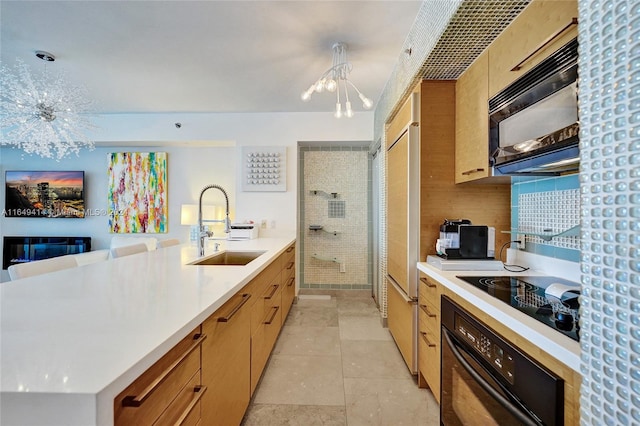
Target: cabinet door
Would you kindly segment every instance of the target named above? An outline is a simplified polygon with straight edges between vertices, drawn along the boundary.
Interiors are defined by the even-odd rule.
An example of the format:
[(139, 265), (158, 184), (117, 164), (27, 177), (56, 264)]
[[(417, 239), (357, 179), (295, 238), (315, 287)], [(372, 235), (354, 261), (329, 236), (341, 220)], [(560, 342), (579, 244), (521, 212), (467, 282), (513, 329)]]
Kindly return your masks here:
[(207, 334), (207, 340), (203, 343), (202, 352), (202, 378), (207, 390), (202, 397), (202, 414), (203, 424), (239, 425), (249, 404), (250, 395), (250, 309), (246, 305), (251, 296), (247, 293), (241, 293), (236, 295), (231, 299), (203, 323), (203, 332)]
[(282, 290), (282, 321), (284, 323), (292, 305), (295, 295), (295, 244), (288, 248), (282, 256), (282, 274), (281, 279), (283, 287)]
[(408, 148), (409, 138), (407, 131), (389, 149), (387, 155), (388, 166), (387, 171), (387, 252), (388, 259), (387, 272), (407, 293), (408, 271), (408, 193), (409, 183), (408, 174), (409, 146)]
[(420, 273), (419, 294), (419, 330), (418, 343), (419, 360), (418, 364), (420, 377), (424, 379), (431, 390), (436, 400), (440, 402), (440, 376), (441, 372), (440, 361), (440, 350), (441, 346), (440, 337), (440, 330), (441, 326), (440, 317), (440, 305), (441, 285), (434, 280)]
[(455, 151), (455, 184), (488, 177), (490, 175), (489, 162), (488, 85), (488, 76), (489, 70), (488, 53), (481, 54), (477, 59), (456, 82)]
[(489, 74), (489, 98), (493, 96), (547, 57), (553, 52), (577, 36), (577, 27), (573, 20), (578, 17), (577, 1), (573, 0), (559, 1), (555, 0), (534, 0), (520, 14), (488, 48), (490, 65)]
[(269, 285), (261, 296), (261, 301), (256, 302), (252, 311), (252, 320), (255, 330), (252, 335), (251, 344), (251, 369), (250, 373), (251, 389), (251, 395), (255, 391), (272, 350), (274, 346), (280, 331), (282, 323), (282, 285), (280, 282), (280, 275), (278, 275)]
[(396, 343), (407, 366), (412, 374), (417, 373), (417, 342), (415, 341), (417, 332), (417, 306), (416, 302), (407, 299), (401, 290), (394, 285), (391, 281), (387, 280), (387, 295), (388, 327)]

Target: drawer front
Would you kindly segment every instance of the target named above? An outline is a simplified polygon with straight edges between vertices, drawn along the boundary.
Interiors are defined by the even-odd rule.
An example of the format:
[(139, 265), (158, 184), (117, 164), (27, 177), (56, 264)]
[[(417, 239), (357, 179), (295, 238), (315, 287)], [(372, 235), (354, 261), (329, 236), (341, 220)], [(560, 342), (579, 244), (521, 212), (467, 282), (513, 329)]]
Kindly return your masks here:
[(295, 262), (291, 261), (286, 263), (283, 268), (281, 273), (282, 275), (283, 280), (286, 281), (287, 279), (295, 274)]
[(435, 307), (438, 312), (440, 311), (440, 284), (434, 280), (422, 273), (420, 273), (419, 284), (419, 299), (422, 304), (429, 302)]
[(416, 352), (414, 333), (417, 326), (414, 324), (416, 320), (414, 316), (416, 307), (415, 303), (407, 302), (393, 284), (387, 281), (388, 294), (388, 298), (387, 302), (388, 306), (388, 327), (410, 371), (414, 373), (417, 366)]
[(270, 299), (265, 299), (265, 310), (263, 319), (263, 323), (266, 327), (267, 338), (266, 342), (269, 347), (269, 354), (275, 342), (282, 326), (283, 317), (282, 319), (282, 285), (273, 283), (270, 292), (273, 292)]
[(114, 404), (114, 424), (119, 425), (142, 424), (153, 424), (187, 385), (195, 375), (200, 379), (201, 345), (206, 336), (200, 334), (200, 326), (180, 342), (115, 398)]
[(440, 403), (440, 349), (439, 345), (435, 343), (435, 337), (428, 331), (426, 335), (421, 332), (418, 339), (419, 359), (419, 366), (420, 372), (425, 379), (435, 398)]
[(419, 331), (426, 331), (430, 332), (433, 336), (439, 336), (440, 324), (440, 312), (435, 310), (435, 309), (431, 303), (424, 304), (420, 301), (418, 310), (419, 316)]
[(260, 324), (255, 333), (252, 334), (251, 341), (251, 365), (250, 369), (251, 383), (251, 395), (253, 395), (261, 376), (269, 354), (266, 351), (267, 345), (265, 344), (266, 336), (266, 327), (264, 324)]
[(201, 399), (208, 389), (200, 386), (200, 372), (198, 372), (180, 392), (176, 398), (167, 409), (162, 414), (153, 426), (173, 426), (178, 425), (182, 426), (195, 425), (201, 419)]
[(203, 330), (208, 336), (202, 347), (202, 379), (207, 388), (207, 392), (202, 399), (202, 417), (205, 424), (239, 424), (249, 403), (250, 397), (250, 331), (251, 309), (248, 305), (247, 294), (237, 294), (203, 323)]
[(293, 272), (292, 269), (295, 269), (295, 244), (290, 245), (281, 256), (281, 267), (283, 271), (288, 271)]
[(270, 298), (274, 296), (272, 294), (274, 289), (273, 286), (266, 285), (261, 293), (257, 294), (256, 300), (252, 308), (251, 313), (251, 334), (254, 334), (258, 329), (263, 321), (265, 315), (265, 311), (269, 309), (271, 303)]
[(207, 335), (207, 341), (203, 342), (203, 347), (216, 347), (222, 343), (231, 343), (240, 336), (250, 336), (250, 323), (251, 311), (249, 307), (250, 302), (254, 297), (248, 293), (237, 293), (203, 323), (202, 327), (203, 333)]
[(282, 296), (282, 322), (284, 323), (292, 305), (295, 297), (295, 274), (292, 273), (283, 283)]
[(421, 273), (420, 275), (419, 294), (419, 306), (418, 310), (419, 322), (418, 351), (419, 349), (419, 369), (437, 401), (439, 402), (440, 398), (440, 325), (440, 303), (441, 285), (434, 280)]
[[(256, 331), (252, 333), (251, 344), (251, 392), (252, 396), (259, 381), (267, 361), (270, 355), (281, 328), (282, 321), (281, 290), (281, 286), (276, 284), (277, 288), (272, 292), (275, 287), (271, 286), (268, 293), (270, 299), (264, 299), (263, 310), (262, 316), (255, 326)], [(252, 314), (252, 322), (256, 318)]]

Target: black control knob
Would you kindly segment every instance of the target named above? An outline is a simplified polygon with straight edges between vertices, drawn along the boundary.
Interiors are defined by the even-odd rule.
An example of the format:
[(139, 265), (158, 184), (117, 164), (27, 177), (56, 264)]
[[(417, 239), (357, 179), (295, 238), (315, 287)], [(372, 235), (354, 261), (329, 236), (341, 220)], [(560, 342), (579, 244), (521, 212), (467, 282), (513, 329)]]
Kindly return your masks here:
[(562, 312), (557, 312), (555, 316), (555, 324), (558, 329), (566, 331), (571, 331), (574, 325), (574, 321), (573, 317), (570, 313)]

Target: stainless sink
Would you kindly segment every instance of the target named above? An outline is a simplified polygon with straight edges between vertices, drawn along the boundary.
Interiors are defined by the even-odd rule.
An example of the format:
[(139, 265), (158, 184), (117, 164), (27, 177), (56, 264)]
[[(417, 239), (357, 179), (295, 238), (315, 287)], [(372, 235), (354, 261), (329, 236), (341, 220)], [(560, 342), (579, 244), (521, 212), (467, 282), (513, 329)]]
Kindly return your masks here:
[(231, 251), (227, 250), (227, 251), (220, 252), (194, 262), (190, 263), (190, 265), (223, 265), (240, 266), (245, 265), (254, 260), (266, 252), (267, 251)]

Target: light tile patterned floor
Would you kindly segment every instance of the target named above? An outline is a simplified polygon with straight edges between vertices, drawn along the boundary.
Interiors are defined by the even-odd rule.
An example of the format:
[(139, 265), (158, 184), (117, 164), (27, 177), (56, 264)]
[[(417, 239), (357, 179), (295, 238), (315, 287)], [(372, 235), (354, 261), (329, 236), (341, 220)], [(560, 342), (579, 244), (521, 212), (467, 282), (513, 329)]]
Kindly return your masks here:
[(334, 291), (330, 300), (301, 299), (292, 307), (266, 369), (243, 422), (244, 426), (316, 425), (379, 426), (403, 425), (430, 426), (439, 424), (438, 406), (430, 391), (418, 388), (403, 361), (388, 330), (381, 326), (379, 312), (367, 291)]

